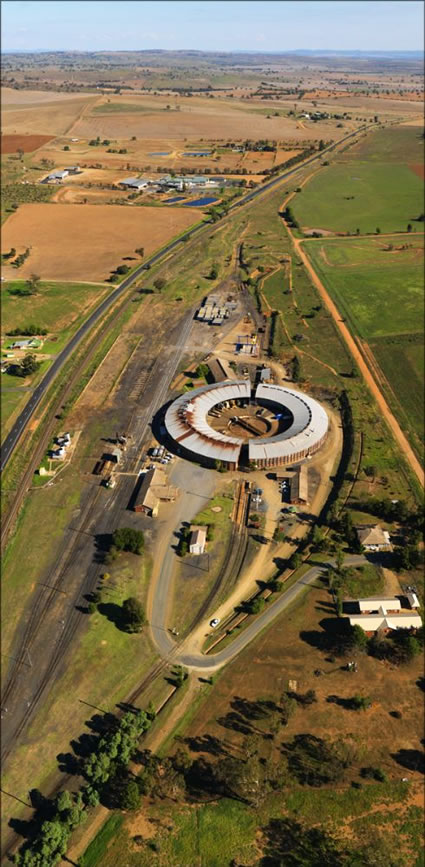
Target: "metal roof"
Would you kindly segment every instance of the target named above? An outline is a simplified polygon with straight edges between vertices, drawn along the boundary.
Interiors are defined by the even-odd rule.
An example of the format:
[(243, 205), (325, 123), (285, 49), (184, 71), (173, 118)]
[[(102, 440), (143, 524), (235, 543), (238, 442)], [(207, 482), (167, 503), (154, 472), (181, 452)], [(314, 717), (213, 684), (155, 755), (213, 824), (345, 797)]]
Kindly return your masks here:
[[(212, 428), (207, 421), (208, 412), (215, 406), (228, 400), (251, 399), (251, 385), (249, 380), (238, 380), (211, 384), (184, 393), (171, 404), (165, 415), (165, 424), (170, 435), (186, 449), (194, 453), (216, 460), (223, 460), (236, 463), (239, 458), (241, 447), (247, 441), (238, 437), (231, 437)], [(328, 427), (328, 417), (321, 405), (311, 398), (298, 392), (280, 386), (261, 384), (257, 386), (255, 397), (261, 401), (266, 400), (289, 409), (293, 416), (293, 422), (287, 430), (272, 437), (248, 440), (249, 460), (267, 460), (284, 456), (290, 458), (302, 451), (315, 446), (326, 434)]]
[(249, 460), (263, 460), (283, 457), (289, 457), (312, 447), (322, 440), (328, 429), (328, 417), (322, 406), (312, 398), (302, 393), (276, 385), (260, 383), (256, 389), (255, 398), (261, 400), (268, 400), (289, 409), (293, 416), (293, 422), (287, 430), (272, 437), (252, 440), (249, 441)]

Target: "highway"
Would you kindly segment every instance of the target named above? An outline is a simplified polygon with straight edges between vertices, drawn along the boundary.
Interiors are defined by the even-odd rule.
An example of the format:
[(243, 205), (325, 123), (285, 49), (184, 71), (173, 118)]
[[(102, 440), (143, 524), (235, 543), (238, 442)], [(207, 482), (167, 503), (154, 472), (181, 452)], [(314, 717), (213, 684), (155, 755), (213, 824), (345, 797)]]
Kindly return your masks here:
[[(56, 358), (37, 387), (33, 391), (30, 399), (18, 417), (14, 425), (2, 444), (0, 462), (0, 473), (4, 470), (12, 456), (24, 431), (35, 412), (43, 396), (75, 349), (92, 328), (120, 297), (146, 270), (146, 265), (153, 266), (159, 262), (177, 247), (197, 234), (211, 231), (211, 222), (195, 226), (184, 235), (174, 240), (144, 262), (123, 281), (117, 288), (112, 291), (90, 315)], [(361, 127), (299, 164), (249, 193), (230, 206), (229, 214), (280, 184), (297, 172), (316, 161), (322, 159), (329, 152), (360, 133), (366, 127)]]
[[(215, 672), (228, 663), (243, 650), (251, 642), (309, 586), (315, 581), (324, 570), (335, 564), (335, 560), (329, 559), (321, 564), (312, 566), (310, 570), (297, 580), (288, 590), (283, 592), (274, 602), (268, 604), (263, 612), (243, 631), (229, 644), (222, 650), (210, 655), (185, 651), (185, 645), (190, 641), (190, 637), (179, 646), (174, 643), (164, 621), (150, 630), (158, 650), (163, 657), (171, 656), (173, 664), (180, 664), (191, 670)], [(357, 566), (367, 562), (367, 558), (362, 555), (352, 555), (345, 558), (344, 567)], [(210, 632), (210, 628), (206, 622), (205, 629)], [(157, 617), (160, 607), (156, 606)], [(166, 608), (164, 604), (163, 611), (165, 616)]]

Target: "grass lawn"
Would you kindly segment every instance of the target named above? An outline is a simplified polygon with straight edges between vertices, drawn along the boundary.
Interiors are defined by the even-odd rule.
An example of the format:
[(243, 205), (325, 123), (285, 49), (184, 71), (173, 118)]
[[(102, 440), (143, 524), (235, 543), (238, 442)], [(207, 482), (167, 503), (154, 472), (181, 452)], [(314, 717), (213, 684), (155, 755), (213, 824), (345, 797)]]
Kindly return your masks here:
[(2, 299), (2, 329), (3, 333), (32, 324), (44, 329), (60, 339), (53, 342), (49, 341), (42, 347), (41, 352), (57, 352), (68, 338), (74, 329), (77, 319), (88, 312), (93, 305), (101, 300), (112, 289), (101, 284), (41, 282), (36, 295), (20, 297), (11, 295), (8, 290), (24, 287), (25, 282), (16, 280), (3, 284), (1, 293)]
[[(25, 379), (5, 373), (1, 375), (0, 388), (1, 411), (0, 415), (1, 421), (1, 436), (2, 441), (10, 429), (17, 416), (31, 396), (31, 391), (41, 379), (46, 371), (50, 363), (49, 359), (41, 362), (39, 369), (34, 376)], [(3, 389), (15, 389), (12, 391), (7, 391)]]
[[(197, 514), (192, 523), (208, 524), (211, 528), (213, 538), (207, 543), (208, 561), (203, 554), (199, 557), (188, 554), (183, 559), (176, 575), (173, 610), (173, 619), (179, 631), (183, 633), (193, 620), (197, 609), (200, 608), (213, 586), (223, 562), (223, 558), (227, 550), (227, 544), (231, 530), (230, 516), (233, 508), (233, 487), (228, 486), (228, 495), (224, 492), (214, 497), (209, 503), (207, 507)], [(218, 507), (222, 510), (218, 512), (212, 511), (214, 507)], [(218, 604), (216, 599), (214, 605)]]
[[(357, 333), (365, 339), (394, 334), (417, 332), (423, 320), (423, 240), (412, 235), (402, 240), (396, 237), (383, 239), (333, 240), (305, 243), (304, 247), (316, 270), (335, 299), (342, 313), (350, 319)], [(412, 245), (406, 250), (396, 250), (403, 242)], [(384, 250), (391, 243), (395, 246), (393, 251)]]
[(343, 164), (335, 163), (316, 175), (294, 199), (291, 205), (295, 215), (301, 226), (334, 231), (355, 233), (358, 227), (361, 233), (374, 232), (377, 226), (384, 233), (405, 231), (408, 223), (412, 222), (423, 210), (422, 180), (406, 165), (391, 163), (370, 162), (358, 160)]
[(383, 591), (384, 585), (384, 579), (382, 571), (371, 563), (368, 563), (358, 568), (345, 570), (342, 586), (342, 593), (354, 598), (359, 598), (377, 595)]
[(80, 867), (95, 867), (95, 865), (101, 863), (100, 860), (106, 853), (110, 840), (117, 835), (123, 822), (123, 816), (117, 813), (111, 815), (87, 849), (83, 856), (79, 861)]

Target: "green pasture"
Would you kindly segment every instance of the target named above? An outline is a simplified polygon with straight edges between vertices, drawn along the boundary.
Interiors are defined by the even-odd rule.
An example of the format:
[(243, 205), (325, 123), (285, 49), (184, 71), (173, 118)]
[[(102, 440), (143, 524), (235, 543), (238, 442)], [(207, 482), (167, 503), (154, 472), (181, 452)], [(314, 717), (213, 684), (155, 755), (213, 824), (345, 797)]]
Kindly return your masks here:
[[(336, 301), (341, 313), (349, 319), (354, 329), (362, 338), (369, 339), (395, 334), (416, 332), (423, 321), (424, 302), (423, 295), (423, 239), (407, 236), (402, 239), (395, 237), (382, 239), (332, 240), (306, 243), (304, 247), (318, 273)], [(406, 243), (410, 245), (407, 250), (396, 251), (396, 247)], [(393, 252), (384, 248), (393, 243)]]
[(380, 129), (372, 134), (360, 139), (359, 143), (353, 147), (345, 154), (337, 158), (346, 161), (354, 159), (365, 159), (369, 162), (389, 162), (409, 164), (422, 163), (424, 158), (423, 149), (424, 141), (419, 127), (395, 126), (390, 128)]
[(374, 232), (378, 227), (382, 233), (405, 232), (409, 223), (422, 228), (423, 224), (414, 222), (423, 210), (423, 185), (420, 178), (405, 164), (354, 160), (347, 163), (335, 163), (317, 174), (290, 203), (300, 226), (354, 234), (359, 228), (360, 234)]
[(4, 283), (1, 290), (2, 322), (2, 330), (3, 334), (15, 329), (34, 324), (61, 339), (59, 341), (47, 341), (40, 351), (56, 353), (75, 328), (76, 321), (82, 314), (87, 313), (93, 305), (101, 300), (111, 289), (102, 284), (62, 282), (40, 282), (36, 295), (20, 296), (10, 294), (9, 289), (23, 288), (26, 281), (20, 280)]
[(413, 432), (419, 439), (418, 446), (422, 443), (424, 424), (424, 340), (422, 334), (412, 335), (412, 342), (409, 342), (410, 338), (402, 335), (392, 338), (383, 338), (375, 340), (371, 343), (371, 348), (381, 368), (400, 404), (401, 408), (404, 412), (407, 425), (412, 424)]
[(93, 107), (92, 114), (95, 114), (124, 113), (146, 113), (150, 114), (157, 113), (165, 109), (146, 106), (135, 103), (127, 103), (109, 102)]

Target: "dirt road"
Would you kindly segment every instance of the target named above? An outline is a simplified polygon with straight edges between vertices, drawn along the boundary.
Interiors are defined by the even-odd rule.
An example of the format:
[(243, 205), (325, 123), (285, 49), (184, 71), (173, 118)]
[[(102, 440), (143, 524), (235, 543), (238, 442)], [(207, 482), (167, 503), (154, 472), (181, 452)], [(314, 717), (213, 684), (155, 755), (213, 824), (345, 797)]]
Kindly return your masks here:
[(343, 321), (341, 315), (310, 262), (302, 247), (302, 240), (295, 238), (288, 226), (287, 228), (289, 235), (296, 251), (302, 261), (314, 284), (332, 316), (338, 329), (344, 340), (362, 375), (374, 397), (390, 430), (401, 448), (410, 467), (423, 487), (425, 478), (424, 471), (414, 453), (407, 439), (390, 409), (365, 360), (355, 340), (351, 334), (347, 326)]

